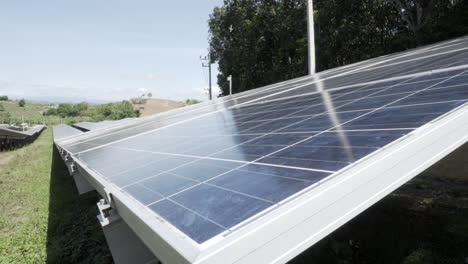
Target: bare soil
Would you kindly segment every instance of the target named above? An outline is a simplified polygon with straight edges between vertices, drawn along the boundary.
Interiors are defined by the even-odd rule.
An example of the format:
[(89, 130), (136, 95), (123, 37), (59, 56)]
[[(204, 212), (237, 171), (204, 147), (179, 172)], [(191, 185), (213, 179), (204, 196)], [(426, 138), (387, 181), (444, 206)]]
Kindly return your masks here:
[(171, 101), (173, 100), (155, 99), (145, 99), (143, 104), (134, 104), (135, 108), (139, 110), (140, 110), (140, 117), (143, 117), (167, 111), (185, 106), (185, 104), (181, 102)]

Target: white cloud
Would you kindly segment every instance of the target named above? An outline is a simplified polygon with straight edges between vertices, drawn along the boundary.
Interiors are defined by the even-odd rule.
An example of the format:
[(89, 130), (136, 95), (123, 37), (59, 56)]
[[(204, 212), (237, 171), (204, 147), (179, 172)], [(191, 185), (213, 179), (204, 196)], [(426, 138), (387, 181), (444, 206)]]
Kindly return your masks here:
[[(218, 87), (220, 86), (214, 85), (212, 87), (212, 95), (214, 98), (218, 97), (221, 93), (222, 92), (220, 88)], [(208, 95), (209, 91), (208, 87), (203, 87), (205, 88), (197, 89), (197, 91), (201, 91), (200, 90), (206, 95)]]
[(154, 80), (156, 76), (155, 75), (154, 73), (147, 73), (146, 76), (147, 79), (150, 80)]

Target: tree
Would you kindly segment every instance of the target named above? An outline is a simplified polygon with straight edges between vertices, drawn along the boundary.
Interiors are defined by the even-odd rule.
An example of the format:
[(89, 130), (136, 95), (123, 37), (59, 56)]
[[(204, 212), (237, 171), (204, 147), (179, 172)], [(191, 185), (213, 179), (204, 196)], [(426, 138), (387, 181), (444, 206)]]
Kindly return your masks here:
[[(332, 0), (314, 0), (316, 53), (317, 69), (319, 71), (344, 65), (430, 43), (464, 35), (468, 32), (468, 0), (370, 0), (354, 1)], [(223, 95), (229, 94), (229, 85), (226, 80), (228, 75), (234, 75), (233, 88), (234, 93), (301, 76), (307, 74), (307, 39), (306, 0), (225, 0), (223, 6), (215, 8), (209, 19), (209, 39), (212, 57), (219, 65), (218, 83)]]
[(229, 85), (226, 77), (233, 74), (237, 77), (233, 82), (233, 92), (236, 93), (286, 79), (298, 77), (307, 73), (307, 59), (305, 55), (307, 51), (305, 4), (303, 0), (284, 0), (280, 1), (262, 0), (253, 1), (249, 0), (226, 0), (223, 7), (215, 8), (209, 19), (211, 55), (212, 59), (218, 62), (220, 73), (218, 77), (218, 84), (224, 96), (229, 93)]
[(9, 100), (8, 96), (0, 96), (0, 101), (8, 101)]
[(21, 107), (25, 107), (26, 103), (25, 99), (23, 98), (24, 99), (20, 99), (18, 103), (19, 106)]
[(106, 104), (96, 106), (96, 111), (93, 116), (93, 121), (112, 120), (117, 120), (129, 117), (139, 117), (139, 111), (134, 109), (133, 105), (128, 101), (122, 101), (122, 102)]
[(45, 112), (43, 114), (44, 116), (57, 115), (58, 115), (57, 109), (55, 108), (50, 108)]
[(152, 93), (151, 92), (147, 94), (148, 99), (149, 98), (152, 98)]
[(78, 104), (72, 106), (72, 109), (74, 116), (83, 115), (86, 110), (88, 110), (89, 106), (88, 103), (84, 102), (82, 102)]
[[(71, 104), (59, 104), (58, 108), (56, 109), (56, 113), (63, 118), (64, 118), (68, 116), (72, 116), (73, 108)], [(52, 109), (51, 112), (52, 113), (53, 113)]]
[(186, 105), (191, 105), (201, 103), (201, 101), (194, 99), (187, 99), (185, 102)]

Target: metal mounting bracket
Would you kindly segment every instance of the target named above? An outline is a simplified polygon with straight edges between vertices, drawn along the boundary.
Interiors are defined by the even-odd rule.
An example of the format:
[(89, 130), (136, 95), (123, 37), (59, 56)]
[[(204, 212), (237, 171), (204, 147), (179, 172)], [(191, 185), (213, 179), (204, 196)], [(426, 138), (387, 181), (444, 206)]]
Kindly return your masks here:
[[(133, 263), (156, 264), (160, 262), (154, 255), (144, 244), (128, 225), (121, 218), (116, 209), (112, 208), (111, 202), (105, 199), (101, 199), (97, 204), (100, 214), (96, 216), (99, 220), (115, 263), (118, 264), (135, 264)], [(107, 196), (111, 197), (110, 193), (106, 192)]]

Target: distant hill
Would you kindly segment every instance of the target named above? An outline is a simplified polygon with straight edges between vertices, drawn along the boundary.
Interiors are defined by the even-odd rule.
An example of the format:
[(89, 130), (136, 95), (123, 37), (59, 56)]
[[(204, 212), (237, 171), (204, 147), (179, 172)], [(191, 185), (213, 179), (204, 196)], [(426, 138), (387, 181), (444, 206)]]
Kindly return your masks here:
[[(63, 103), (76, 104), (82, 102), (86, 102), (91, 105), (93, 105), (104, 104), (114, 102), (110, 100), (108, 100), (90, 99), (85, 97), (77, 97), (55, 96), (27, 96), (23, 98), (28, 102), (30, 103), (41, 104), (58, 104)], [(12, 100), (18, 100), (24, 97), (14, 96), (10, 96), (8, 97)]]
[(147, 116), (152, 115), (166, 111), (172, 110), (173, 109), (182, 107), (186, 105), (185, 103), (173, 101), (172, 100), (156, 99), (142, 99), (138, 98), (136, 99), (132, 99), (131, 101), (136, 109), (140, 110), (140, 117), (144, 117)]
[(8, 112), (8, 117), (10, 117), (17, 120), (15, 123), (21, 122), (23, 120), (26, 122), (40, 123), (43, 119), (43, 112), (47, 111), (49, 107), (47, 105), (39, 104), (32, 104), (27, 101), (25, 107), (20, 107), (17, 101), (1, 101), (0, 103), (3, 107), (3, 111), (0, 112), (0, 122), (2, 124)]

